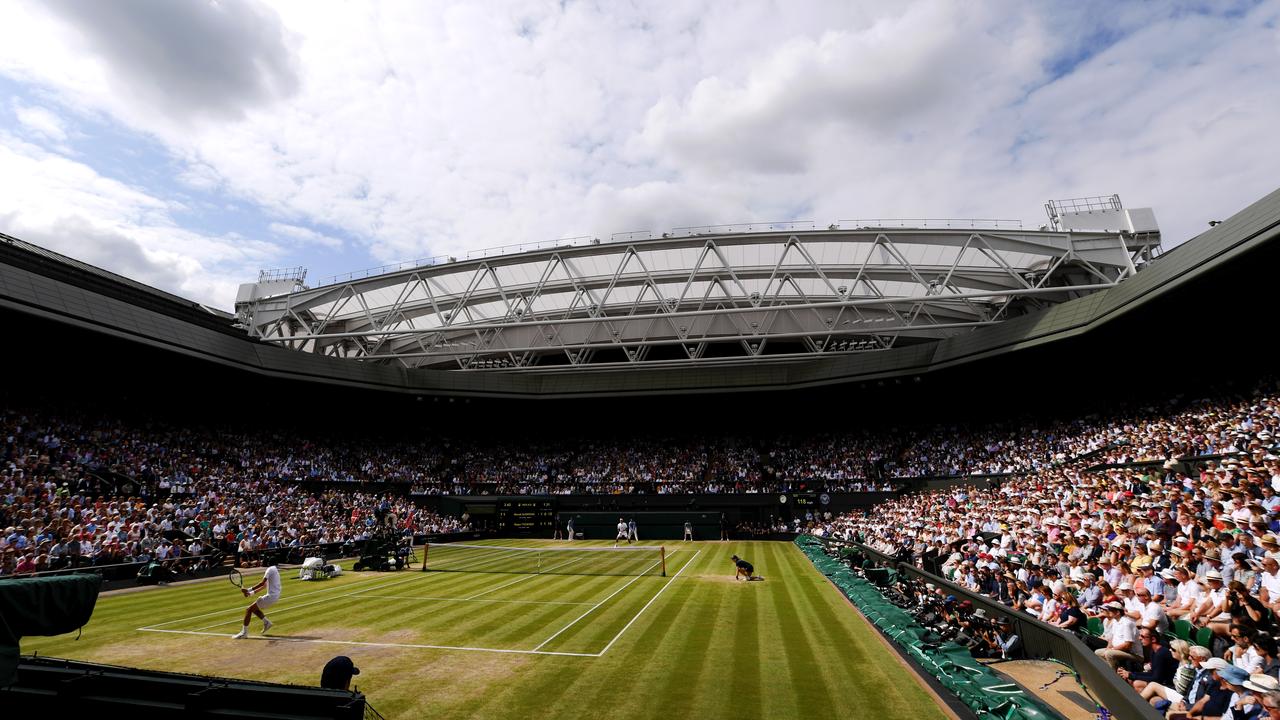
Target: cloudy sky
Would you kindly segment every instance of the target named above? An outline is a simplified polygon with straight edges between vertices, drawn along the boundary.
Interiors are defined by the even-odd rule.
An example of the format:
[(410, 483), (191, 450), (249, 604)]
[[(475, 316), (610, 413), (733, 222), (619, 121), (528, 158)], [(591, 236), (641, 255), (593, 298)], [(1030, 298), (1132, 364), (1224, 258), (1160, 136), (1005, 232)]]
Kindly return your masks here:
[(397, 261), (576, 236), (748, 221), (913, 217), (1013, 218), (1039, 225), (1048, 199), (1119, 193), (1126, 205), (1154, 207), (1168, 246), (1176, 245), (1280, 185), (1280, 2), (1119, 3), (780, 1), (390, 3), (234, 0), (0, 0), (0, 230), (219, 308), (231, 310), (237, 284), (255, 279), (259, 269), (305, 265), (310, 280)]

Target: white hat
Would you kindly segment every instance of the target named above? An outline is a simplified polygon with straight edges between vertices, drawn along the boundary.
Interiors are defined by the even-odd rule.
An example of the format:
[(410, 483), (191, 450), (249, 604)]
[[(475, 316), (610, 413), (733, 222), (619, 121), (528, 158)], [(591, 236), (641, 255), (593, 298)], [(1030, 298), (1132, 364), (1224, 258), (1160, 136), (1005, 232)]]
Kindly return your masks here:
[(1221, 581), (1224, 579), (1220, 571), (1215, 570), (1211, 570), (1206, 573), (1206, 580), (1216, 580)]
[(1249, 676), (1248, 680), (1243, 684), (1246, 688), (1260, 692), (1271, 692), (1280, 689), (1280, 680), (1264, 673), (1258, 673)]
[(1218, 657), (1211, 657), (1201, 663), (1201, 666), (1210, 670), (1221, 670), (1231, 666), (1223, 659)]

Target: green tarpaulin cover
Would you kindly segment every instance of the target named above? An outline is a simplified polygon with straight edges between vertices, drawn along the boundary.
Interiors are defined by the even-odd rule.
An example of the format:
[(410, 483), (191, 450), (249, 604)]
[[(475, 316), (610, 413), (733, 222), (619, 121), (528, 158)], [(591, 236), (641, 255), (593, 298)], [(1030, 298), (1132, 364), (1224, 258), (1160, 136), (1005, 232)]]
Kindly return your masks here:
[(90, 573), (63, 576), (34, 578), (19, 578), (0, 580), (0, 686), (12, 684), (19, 657), (19, 641), (21, 637), (34, 635), (47, 636), (68, 633), (85, 625), (91, 617), (102, 582), (101, 576)]
[[(1011, 693), (1009, 684), (972, 657), (967, 648), (955, 643), (930, 643), (925, 638), (933, 633), (917, 623), (911, 615), (889, 602), (874, 585), (856, 575), (841, 561), (828, 556), (821, 541), (811, 536), (801, 535), (794, 541), (820, 572), (827, 576), (856, 607), (914, 660), (976, 713), (981, 720), (1045, 720), (1056, 717), (1049, 709), (1036, 700), (1018, 691)], [(896, 581), (896, 573), (890, 568), (873, 568), (876, 580), (889, 584)]]

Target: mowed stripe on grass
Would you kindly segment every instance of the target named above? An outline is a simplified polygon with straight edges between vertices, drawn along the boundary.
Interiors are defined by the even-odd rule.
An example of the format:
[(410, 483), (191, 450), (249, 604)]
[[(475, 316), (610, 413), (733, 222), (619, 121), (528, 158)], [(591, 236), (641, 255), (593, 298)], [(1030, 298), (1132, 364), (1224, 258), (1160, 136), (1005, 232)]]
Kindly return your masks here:
[[(187, 629), (223, 623), (228, 635), (237, 628), (244, 602), (225, 580), (102, 597), (82, 637), (24, 638), (23, 652), (151, 668), (313, 685), (323, 664), (335, 654), (350, 655), (362, 671), (357, 683), (374, 707), (389, 717), (510, 718), (610, 717), (803, 718), (822, 717), (945, 718), (935, 700), (891, 657), (875, 633), (790, 543), (668, 543), (668, 577), (649, 577), (446, 573), (350, 574), (321, 584), (285, 579), (284, 599), (270, 613), (280, 634), (295, 639), (235, 641), (218, 637), (138, 632), (142, 626)], [(596, 657), (494, 654), (413, 648), (324, 644), (307, 640), (487, 646), (532, 649), (555, 635), (543, 650), (606, 654)], [(733, 580), (731, 553), (750, 559), (768, 580), (752, 584)], [(489, 544), (548, 547), (553, 543), (505, 540)], [(583, 613), (629, 582), (627, 587), (583, 617)]]

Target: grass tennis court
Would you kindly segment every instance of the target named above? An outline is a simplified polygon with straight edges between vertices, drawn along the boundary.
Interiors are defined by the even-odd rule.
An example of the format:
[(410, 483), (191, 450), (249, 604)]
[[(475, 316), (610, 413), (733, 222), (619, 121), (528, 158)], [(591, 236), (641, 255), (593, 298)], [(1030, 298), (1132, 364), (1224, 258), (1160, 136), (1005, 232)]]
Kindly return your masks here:
[[(145, 668), (314, 685), (327, 659), (348, 654), (362, 671), (354, 681), (373, 707), (388, 718), (680, 718), (946, 717), (942, 710), (839, 594), (790, 543), (754, 542), (666, 543), (667, 576), (486, 573), (483, 558), (470, 571), (459, 561), (452, 572), (349, 573), (325, 582), (299, 582), (296, 570), (283, 571), (283, 599), (267, 613), (276, 624), (265, 638), (256, 619), (249, 640), (232, 640), (246, 602), (225, 579), (103, 595), (82, 637), (23, 638), (22, 652)], [(734, 582), (731, 553), (750, 559), (765, 582)], [(503, 540), (492, 544), (549, 547), (565, 543)], [(573, 543), (607, 548), (611, 543)], [(246, 585), (260, 574), (247, 571)]]

